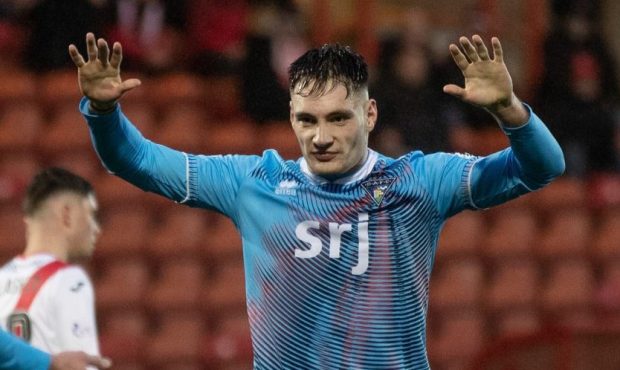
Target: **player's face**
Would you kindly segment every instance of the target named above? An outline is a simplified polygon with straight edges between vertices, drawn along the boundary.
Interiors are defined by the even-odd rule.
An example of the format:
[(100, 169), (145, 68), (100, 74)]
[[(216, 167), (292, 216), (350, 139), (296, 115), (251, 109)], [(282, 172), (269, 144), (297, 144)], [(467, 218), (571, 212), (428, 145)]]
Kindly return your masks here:
[(348, 95), (346, 89), (341, 83), (321, 96), (304, 96), (297, 94), (292, 94), (290, 105), (290, 117), (293, 128), (300, 145), (302, 153), (312, 173), (330, 179), (337, 178), (355, 171), (363, 162), (367, 153), (369, 132), (374, 128), (377, 116), (376, 102), (369, 98), (366, 90)]
[(91, 194), (86, 197), (81, 197), (75, 207), (73, 221), (72, 246), (69, 253), (71, 259), (77, 259), (91, 256), (94, 251), (96, 241), (100, 232), (100, 227), (97, 218), (98, 205), (94, 195)]

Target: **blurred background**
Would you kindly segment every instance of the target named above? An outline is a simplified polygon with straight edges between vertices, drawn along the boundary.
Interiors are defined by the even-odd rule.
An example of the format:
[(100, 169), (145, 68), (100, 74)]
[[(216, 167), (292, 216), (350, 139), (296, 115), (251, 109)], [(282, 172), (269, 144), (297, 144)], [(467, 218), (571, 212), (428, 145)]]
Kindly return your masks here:
[(84, 53), (85, 32), (124, 44), (123, 78), (140, 77), (144, 84), (122, 99), (123, 110), (148, 138), (191, 153), (257, 153), (276, 147), (286, 159), (300, 155), (288, 119), (287, 65), (310, 47), (333, 41), (351, 45), (365, 56), (371, 68), (371, 93), (378, 101), (379, 121), (370, 146), (394, 157), (412, 149), (488, 154), (508, 144), (492, 118), (441, 93), (444, 83), (462, 83), (462, 77), (450, 58), (447, 45), (462, 35), (500, 36), (516, 91), (548, 124), (566, 152), (567, 173), (546, 189), (492, 210), (463, 213), (449, 220), (442, 235), (432, 278), (428, 326), (429, 357), (435, 370), (472, 369), (620, 369), (620, 324), (620, 107), (618, 77), (620, 65), (620, 2), (613, 0), (156, 0), (0, 0), (0, 263), (21, 252), (25, 242), (20, 202), (26, 185), (40, 167), (59, 164), (92, 181), (101, 202), (103, 232), (93, 260), (87, 266), (95, 283), (102, 352), (115, 360), (117, 370), (153, 369), (251, 369), (251, 349), (245, 311), (241, 245), (233, 225), (219, 214), (186, 208), (133, 187), (105, 172), (91, 147), (87, 129), (76, 107), (80, 98), (75, 72), (66, 50), (72, 42)]

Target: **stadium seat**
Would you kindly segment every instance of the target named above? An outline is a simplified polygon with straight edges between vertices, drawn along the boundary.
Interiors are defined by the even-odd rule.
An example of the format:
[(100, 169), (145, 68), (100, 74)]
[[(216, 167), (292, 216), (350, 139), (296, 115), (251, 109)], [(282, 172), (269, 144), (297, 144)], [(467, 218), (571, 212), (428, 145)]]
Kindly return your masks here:
[(213, 225), (209, 236), (207, 233), (204, 245), (204, 251), (207, 257), (215, 262), (229, 260), (241, 261), (242, 255), (242, 249), (241, 238), (234, 224), (227, 218), (217, 214), (214, 218)]
[(144, 250), (145, 245), (148, 236), (152, 231), (151, 221), (148, 209), (130, 205), (106, 206), (103, 210), (103, 215), (101, 224), (102, 232), (95, 253), (95, 257), (104, 258), (130, 256), (140, 255)]
[(446, 222), (444, 227), (440, 236), (437, 254), (437, 259), (442, 259), (452, 257), (467, 257), (474, 256), (481, 247), (480, 243), (481, 239), (484, 234), (485, 222), (481, 212), (463, 212), (451, 218)]
[(6, 203), (16, 205), (20, 204), (26, 189), (32, 178), (42, 167), (40, 161), (34, 153), (30, 152), (8, 152), (0, 155), (0, 203)]
[(0, 69), (0, 81), (3, 81), (0, 85), (0, 103), (6, 103), (18, 101), (31, 101), (36, 100), (36, 93), (38, 90), (38, 83), (36, 75), (28, 71), (19, 69)]
[(183, 103), (179, 103), (174, 105), (168, 105), (166, 110), (162, 114), (159, 126), (153, 137), (154, 141), (172, 148), (190, 153), (198, 153), (203, 146), (208, 133), (207, 128), (208, 117), (203, 106), (197, 104)]
[[(134, 100), (127, 101), (123, 100), (121, 104), (123, 112), (128, 119), (137, 127), (144, 137), (149, 138), (153, 138), (157, 130), (157, 123), (156, 108), (143, 101), (132, 101)], [(133, 94), (133, 92), (129, 95)]]
[(446, 369), (463, 369), (471, 359), (482, 347), (487, 337), (485, 322), (483, 316), (477, 312), (463, 312), (456, 315), (447, 315), (443, 316), (441, 322), (428, 338), (428, 354), (433, 368)]
[(483, 287), (484, 272), (482, 262), (475, 258), (469, 258), (450, 261), (436, 266), (434, 274), (430, 282), (430, 305), (433, 309), (441, 311), (464, 310), (473, 308), (479, 305)]
[(262, 151), (268, 149), (276, 149), (284, 159), (295, 160), (301, 156), (300, 146), (289, 121), (276, 122), (266, 122), (260, 126), (260, 140), (259, 144)]
[[(137, 207), (145, 207), (146, 192), (116, 176), (110, 174), (103, 170), (94, 183), (96, 187), (96, 191), (101, 205), (101, 210), (106, 210), (107, 208), (126, 205), (133, 205)], [(102, 169), (104, 167), (100, 165)]]
[(77, 105), (82, 96), (78, 83), (78, 78), (75, 69), (62, 69), (49, 72), (39, 77), (38, 81), (40, 88), (38, 89), (39, 99), (48, 109), (63, 104), (72, 104), (74, 109), (77, 110)]
[(115, 369), (120, 368), (126, 368), (139, 367), (143, 360), (145, 341), (147, 337), (149, 324), (146, 315), (141, 311), (134, 308), (127, 308), (129, 309), (116, 310), (100, 316), (101, 329), (99, 335), (101, 353), (113, 359)]
[(205, 154), (258, 154), (261, 152), (257, 142), (257, 138), (263, 135), (252, 121), (238, 117), (226, 120), (210, 120), (206, 123), (208, 128), (203, 147), (201, 152)]
[(554, 261), (549, 267), (545, 278), (542, 285), (542, 289), (540, 297), (540, 303), (547, 316), (554, 321), (559, 321), (564, 324), (579, 325), (590, 319), (595, 285), (594, 275), (589, 261), (577, 258), (570, 259), (562, 259)]
[(585, 185), (582, 180), (564, 176), (557, 179), (545, 187), (529, 195), (532, 204), (540, 213), (545, 214), (550, 212), (555, 213), (559, 212), (565, 208), (577, 208), (587, 206), (587, 190)]
[(205, 321), (200, 313), (171, 313), (167, 315), (158, 316), (158, 324), (156, 328), (147, 339), (144, 351), (149, 368), (166, 369), (176, 366), (195, 366), (199, 364), (201, 359), (201, 347), (202, 337), (206, 329)]
[(521, 308), (510, 309), (495, 315), (495, 337), (510, 337), (531, 334), (539, 332), (543, 325), (542, 318), (537, 309), (533, 306), (528, 308), (527, 307)]
[(205, 241), (203, 236), (210, 230), (210, 226), (207, 220), (207, 213), (203, 210), (184, 207), (175, 207), (168, 210), (161, 215), (162, 217), (157, 224), (147, 243), (147, 252), (149, 256), (164, 259), (176, 256), (194, 256), (199, 257), (202, 253), (201, 249), (206, 249)]
[(71, 151), (92, 149), (88, 128), (83, 118), (77, 108), (75, 101), (67, 103), (56, 106), (50, 122), (40, 136), (37, 144), (39, 149), (46, 154), (52, 154), (56, 153), (60, 150)]
[(212, 319), (217, 321), (224, 317), (231, 315), (237, 315), (241, 312), (246, 312), (244, 269), (241, 260), (237, 262), (231, 261), (225, 264), (218, 264), (214, 277), (202, 291), (202, 306), (210, 316), (211, 314)]
[(216, 119), (221, 120), (237, 119), (242, 115), (240, 105), (239, 80), (237, 76), (212, 76), (205, 80), (204, 101), (207, 104), (209, 115)]
[(502, 311), (520, 308), (534, 307), (538, 293), (538, 287), (540, 283), (539, 268), (538, 263), (530, 259), (516, 258), (502, 261), (494, 265), (493, 272), (484, 295), (484, 302), (486, 307), (492, 311)]
[(614, 327), (620, 327), (620, 258), (614, 258), (602, 263), (600, 267), (601, 273), (601, 278), (594, 295), (594, 301), (600, 321)]
[(552, 215), (542, 233), (536, 252), (542, 257), (551, 259), (563, 256), (578, 256), (585, 257), (588, 252), (588, 246), (591, 242), (592, 224), (589, 213), (585, 208), (569, 208), (558, 212)]
[(0, 264), (2, 264), (22, 252), (25, 247), (25, 225), (23, 219), (24, 216), (22, 211), (18, 206), (14, 205), (9, 206), (5, 205), (0, 210)]
[(148, 309), (156, 312), (173, 311), (192, 311), (200, 309), (200, 293), (205, 289), (204, 284), (206, 275), (204, 264), (198, 259), (190, 257), (179, 257), (171, 258), (163, 263), (159, 266), (156, 280), (152, 282), (148, 289), (146, 300)]
[(104, 311), (116, 309), (137, 309), (144, 304), (144, 299), (150, 279), (151, 272), (147, 263), (144, 258), (137, 256), (129, 258), (123, 258), (113, 259), (104, 263), (98, 260), (94, 261), (101, 271), (98, 277), (95, 281), (96, 301), (98, 309)]
[(72, 152), (63, 151), (55, 155), (53, 155), (45, 159), (45, 165), (62, 167), (75, 173), (83, 177), (93, 184), (95, 188), (95, 193), (98, 194), (97, 184), (96, 182), (98, 178), (104, 172), (103, 165), (102, 167), (93, 149), (87, 149), (82, 151)]
[(494, 259), (500, 259), (530, 256), (535, 246), (538, 228), (536, 216), (530, 208), (523, 208), (509, 207), (499, 210), (495, 210), (491, 218), (490, 227), (482, 241), (482, 249), (485, 256)]
[(603, 213), (598, 222), (598, 225), (594, 233), (592, 249), (594, 256), (598, 259), (605, 260), (611, 258), (620, 259), (620, 209), (611, 209), (608, 211)]
[(0, 151), (20, 151), (33, 150), (37, 141), (38, 136), (44, 131), (44, 116), (43, 112), (37, 103), (30, 101), (14, 102), (5, 105), (0, 114)]
[(252, 346), (248, 320), (246, 315), (239, 315), (226, 318), (217, 322), (217, 327), (214, 332), (203, 337), (203, 347), (202, 356), (205, 363), (209, 368), (226, 369), (234, 368), (237, 366), (240, 368), (251, 369), (252, 359)]
[(200, 75), (183, 72), (174, 72), (155, 77), (145, 79), (145, 85), (143, 89), (147, 90), (153, 106), (164, 106), (175, 105), (181, 103), (195, 103), (204, 104), (205, 102), (210, 103), (205, 97), (205, 88), (208, 87)]

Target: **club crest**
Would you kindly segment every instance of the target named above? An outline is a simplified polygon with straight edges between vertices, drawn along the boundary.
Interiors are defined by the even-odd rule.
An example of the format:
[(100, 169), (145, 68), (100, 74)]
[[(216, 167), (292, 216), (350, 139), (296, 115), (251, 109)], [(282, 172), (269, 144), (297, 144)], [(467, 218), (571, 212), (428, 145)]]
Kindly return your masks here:
[(362, 183), (362, 185), (365, 190), (371, 197), (377, 206), (380, 206), (385, 196), (389, 190), (395, 179), (396, 178), (386, 178), (382, 179), (370, 179)]

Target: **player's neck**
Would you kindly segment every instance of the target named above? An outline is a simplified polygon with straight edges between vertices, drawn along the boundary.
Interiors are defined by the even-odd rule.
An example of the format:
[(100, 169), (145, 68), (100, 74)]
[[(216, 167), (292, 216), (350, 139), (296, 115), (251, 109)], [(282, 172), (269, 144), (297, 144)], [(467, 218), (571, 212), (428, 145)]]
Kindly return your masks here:
[(54, 256), (58, 260), (66, 262), (68, 258), (67, 247), (67, 240), (57, 235), (50, 234), (42, 235), (42, 233), (34, 231), (30, 231), (28, 234), (26, 247), (23, 254), (26, 257), (39, 254), (46, 254)]

